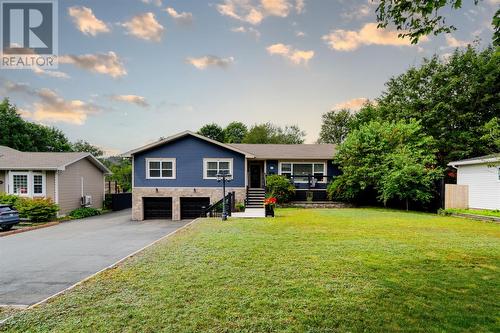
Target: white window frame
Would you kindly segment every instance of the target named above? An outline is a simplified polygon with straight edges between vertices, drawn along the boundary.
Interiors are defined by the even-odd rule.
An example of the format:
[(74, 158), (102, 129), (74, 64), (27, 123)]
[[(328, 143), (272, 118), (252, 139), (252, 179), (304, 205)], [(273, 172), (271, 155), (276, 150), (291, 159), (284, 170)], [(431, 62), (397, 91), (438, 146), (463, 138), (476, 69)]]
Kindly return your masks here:
[[(315, 172), (314, 167), (315, 164), (322, 164), (323, 166), (323, 170), (322, 174), (323, 176), (327, 176), (327, 163), (324, 161), (310, 161), (312, 162), (306, 161), (280, 161), (278, 167), (278, 174), (282, 176), (282, 164), (290, 164), (291, 166), (291, 172), (284, 172), (287, 174), (291, 174), (293, 177), (294, 173), (294, 164), (311, 164), (312, 166), (312, 174), (318, 173), (319, 175), (319, 172)], [(308, 183), (308, 181), (302, 180), (295, 180), (294, 178), (293, 182), (296, 183)], [(327, 181), (326, 177), (322, 177), (324, 178), (320, 181), (317, 181), (317, 183), (326, 183)]]
[(203, 161), (203, 179), (208, 179), (206, 180), (213, 179), (217, 179), (217, 177), (210, 177), (207, 175), (208, 167), (208, 163), (211, 162), (217, 162), (217, 169), (219, 172), (219, 162), (228, 162), (229, 164), (229, 174), (232, 176), (228, 178), (232, 180), (234, 176), (233, 169), (233, 159), (231, 158), (204, 158)]
[[(9, 174), (8, 193), (16, 195), (23, 197), (46, 197), (46, 171), (10, 171)], [(27, 176), (27, 193), (24, 194), (14, 193), (14, 175), (22, 175)], [(38, 175), (42, 176), (42, 193), (34, 193), (34, 176)]]
[[(176, 158), (147, 158), (145, 159), (146, 165), (146, 179), (176, 179)], [(151, 177), (150, 174), (150, 162), (159, 162), (160, 164), (160, 176), (158, 177)], [(170, 177), (162, 177), (162, 163), (165, 162), (171, 162), (172, 164), (172, 176)]]

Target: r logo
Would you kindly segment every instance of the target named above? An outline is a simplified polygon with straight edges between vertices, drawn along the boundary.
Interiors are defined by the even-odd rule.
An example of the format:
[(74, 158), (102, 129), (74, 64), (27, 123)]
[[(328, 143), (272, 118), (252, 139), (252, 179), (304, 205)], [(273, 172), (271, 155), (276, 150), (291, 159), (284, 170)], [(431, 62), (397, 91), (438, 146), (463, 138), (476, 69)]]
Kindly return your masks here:
[(21, 54), (32, 53), (40, 55), (48, 55), (54, 53), (54, 39), (55, 35), (54, 24), (54, 5), (53, 1), (2, 1), (1, 5), (2, 11), (2, 49), (5, 54)]

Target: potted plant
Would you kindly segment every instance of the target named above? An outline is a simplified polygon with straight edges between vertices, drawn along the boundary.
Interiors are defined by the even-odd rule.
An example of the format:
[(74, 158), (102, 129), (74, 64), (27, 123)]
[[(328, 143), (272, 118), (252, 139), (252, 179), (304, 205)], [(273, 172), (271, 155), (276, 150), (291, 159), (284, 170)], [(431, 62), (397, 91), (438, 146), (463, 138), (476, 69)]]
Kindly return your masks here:
[(269, 197), (264, 200), (265, 209), (265, 213), (266, 217), (269, 216), (274, 217), (274, 208), (277, 202), (277, 199), (274, 197)]

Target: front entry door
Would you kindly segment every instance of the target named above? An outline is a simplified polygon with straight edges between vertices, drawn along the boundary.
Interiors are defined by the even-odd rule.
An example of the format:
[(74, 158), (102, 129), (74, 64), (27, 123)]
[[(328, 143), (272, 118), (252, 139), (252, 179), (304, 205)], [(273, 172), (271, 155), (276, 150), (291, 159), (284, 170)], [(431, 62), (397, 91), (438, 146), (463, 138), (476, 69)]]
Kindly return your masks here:
[(261, 188), (261, 165), (259, 164), (250, 164), (250, 187), (253, 188)]

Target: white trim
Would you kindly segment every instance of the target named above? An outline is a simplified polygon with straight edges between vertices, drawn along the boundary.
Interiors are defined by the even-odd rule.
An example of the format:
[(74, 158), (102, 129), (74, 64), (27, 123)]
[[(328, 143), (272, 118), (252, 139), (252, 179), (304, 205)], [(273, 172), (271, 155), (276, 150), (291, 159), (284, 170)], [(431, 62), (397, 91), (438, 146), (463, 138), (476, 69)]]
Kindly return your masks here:
[(135, 165), (134, 156), (131, 156), (131, 160), (132, 176), (132, 182), (131, 186), (132, 190), (135, 188)]
[[(282, 164), (291, 164), (291, 175), (294, 175), (293, 170), (294, 170), (293, 165), (296, 164), (311, 164), (312, 166), (312, 172), (313, 176), (315, 174), (314, 169), (314, 165), (317, 164), (323, 164), (323, 176), (328, 176), (327, 175), (327, 162), (325, 161), (279, 161), (278, 166), (278, 174), (282, 176)], [(323, 181), (317, 181), (317, 183), (326, 183), (327, 181), (326, 177), (323, 177)], [(293, 182), (296, 183), (307, 183), (307, 181), (298, 181), (294, 179)]]
[(254, 158), (255, 156), (232, 146), (219, 142), (198, 134), (190, 131), (184, 131), (179, 133), (158, 141), (138, 148), (127, 152), (120, 155), (124, 157), (129, 157), (139, 152), (153, 148), (175, 140), (183, 137), (189, 135), (214, 144), (239, 153), (244, 155), (250, 158)]
[(483, 164), (490, 163), (496, 163), (500, 162), (500, 157), (496, 156), (497, 157), (493, 156), (494, 157), (488, 157), (473, 159), (469, 160), (453, 161), (447, 164), (449, 166), (456, 168), (456, 166), (467, 165)]
[[(46, 197), (46, 179), (47, 179), (45, 171), (35, 171), (29, 170), (31, 171), (9, 171), (7, 178), (8, 182), (7, 193), (29, 198), (38, 197)], [(27, 193), (22, 194), (13, 192), (14, 187), (13, 178), (17, 175), (23, 175), (27, 177)], [(42, 176), (42, 193), (34, 193), (34, 176)]]
[(245, 187), (249, 186), (248, 185), (248, 162), (249, 162), (247, 158), (245, 158), (244, 171), (245, 183)]
[[(233, 179), (234, 177), (233, 162), (233, 158), (203, 158), (203, 179), (208, 180), (218, 179), (216, 178), (218, 177), (208, 177), (207, 174), (207, 166), (208, 162), (228, 162), (229, 164), (229, 174), (231, 175), (230, 179)], [(218, 170), (219, 170), (219, 165), (217, 166)]]
[[(145, 159), (146, 167), (146, 179), (176, 179), (176, 158), (147, 158)], [(158, 177), (151, 177), (150, 174), (150, 162), (160, 162), (160, 176)], [(172, 164), (172, 176), (170, 177), (162, 177), (162, 166), (163, 162), (171, 162)]]
[(55, 192), (54, 190), (55, 202), (57, 204), (59, 204), (59, 171), (55, 171)]

